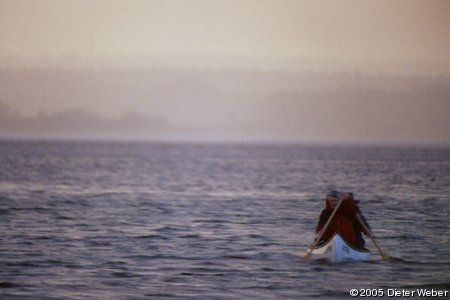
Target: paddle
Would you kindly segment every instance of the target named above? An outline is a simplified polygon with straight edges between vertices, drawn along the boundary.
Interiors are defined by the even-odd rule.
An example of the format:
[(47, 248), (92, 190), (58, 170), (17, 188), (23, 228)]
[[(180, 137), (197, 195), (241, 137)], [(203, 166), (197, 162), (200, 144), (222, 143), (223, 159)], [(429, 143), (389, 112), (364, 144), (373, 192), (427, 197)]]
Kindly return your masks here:
[(397, 258), (386, 255), (382, 250), (378, 244), (373, 236), (372, 232), (370, 230), (362, 219), (360, 215), (360, 214), (357, 213), (356, 216), (358, 220), (363, 227), (368, 234), (369, 232), (369, 237), (378, 250), (383, 260), (387, 261), (391, 260), (398, 260)]
[(326, 230), (331, 222), (331, 221), (338, 210), (338, 209), (343, 201), (344, 197), (341, 197), (335, 208), (325, 224), (316, 240), (315, 241), (309, 248), (308, 252), (306, 254), (302, 259), (304, 261), (308, 261), (311, 256), (311, 254), (316, 245), (318, 244)]

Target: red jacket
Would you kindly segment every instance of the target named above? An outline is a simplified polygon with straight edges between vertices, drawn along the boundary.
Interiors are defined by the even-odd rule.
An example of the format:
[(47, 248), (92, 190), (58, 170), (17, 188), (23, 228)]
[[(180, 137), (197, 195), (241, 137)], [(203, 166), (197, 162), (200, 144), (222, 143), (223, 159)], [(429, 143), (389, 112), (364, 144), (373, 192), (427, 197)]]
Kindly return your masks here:
[[(357, 246), (357, 237), (353, 225), (356, 220), (356, 214), (358, 210), (358, 207), (354, 199), (349, 197), (343, 199), (341, 204), (338, 210), (331, 221), (326, 230), (322, 236), (321, 240), (327, 241), (332, 238), (335, 233), (339, 233), (343, 239), (353, 246)], [(320, 216), (319, 222), (316, 228), (316, 232), (320, 232), (333, 212), (333, 209), (326, 200), (326, 208), (322, 212)]]

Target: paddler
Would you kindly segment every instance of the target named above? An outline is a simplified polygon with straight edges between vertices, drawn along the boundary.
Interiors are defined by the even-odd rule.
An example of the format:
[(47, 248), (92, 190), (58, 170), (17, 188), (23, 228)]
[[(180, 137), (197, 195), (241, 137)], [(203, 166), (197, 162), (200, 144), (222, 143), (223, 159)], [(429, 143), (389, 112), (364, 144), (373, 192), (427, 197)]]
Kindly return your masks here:
[(365, 244), (365, 241), (362, 236), (363, 232), (367, 237), (370, 233), (365, 231), (363, 227), (360, 223), (356, 215), (359, 214), (367, 227), (369, 228), (358, 207), (357, 202), (354, 198), (352, 193), (340, 193), (339, 191), (333, 190), (328, 193), (325, 199), (325, 209), (323, 209), (319, 218), (319, 221), (316, 227), (316, 235), (318, 236), (339, 202), (341, 200), (342, 202), (336, 213), (321, 238), (319, 244), (327, 241), (334, 236), (335, 233), (339, 233), (343, 239), (356, 248), (364, 248)]

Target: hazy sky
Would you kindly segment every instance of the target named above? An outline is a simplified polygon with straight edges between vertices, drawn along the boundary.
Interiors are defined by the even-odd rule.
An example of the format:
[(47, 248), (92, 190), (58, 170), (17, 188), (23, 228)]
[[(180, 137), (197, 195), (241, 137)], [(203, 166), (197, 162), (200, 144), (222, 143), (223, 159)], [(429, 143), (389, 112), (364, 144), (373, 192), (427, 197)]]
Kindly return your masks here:
[[(53, 126), (70, 129), (71, 125), (58, 123), (69, 115), (72, 121), (78, 116), (107, 129), (113, 117), (130, 128), (142, 128), (147, 120), (163, 120), (168, 128), (196, 128), (213, 136), (228, 135), (285, 137), (295, 139), (375, 140), (450, 143), (450, 46), (450, 0), (313, 0), (307, 1), (265, 0), (0, 0), (0, 96), (0, 132), (16, 128), (49, 128)], [(23, 69), (64, 67), (73, 71), (7, 71), (11, 68)], [(137, 124), (128, 124), (130, 112), (145, 114)], [(173, 68), (162, 73), (150, 66), (169, 66)], [(148, 68), (143, 72), (129, 71), (136, 66)], [(297, 71), (292, 73), (270, 72), (274, 70)], [(39, 116), (40, 111), (57, 114)], [(203, 73), (203, 67), (214, 67)], [(232, 69), (242, 69), (234, 74)]]
[(450, 65), (450, 1), (446, 0), (324, 0), (305, 1), (297, 0), (159, 0), (140, 1), (135, 0), (0, 0), (0, 52), (2, 56), (38, 57), (47, 56), (153, 56), (206, 56), (213, 60), (225, 57), (238, 57), (273, 59), (289, 58), (293, 60), (323, 59), (328, 63), (335, 61), (366, 68), (372, 64), (395, 61), (410, 63), (414, 62)]

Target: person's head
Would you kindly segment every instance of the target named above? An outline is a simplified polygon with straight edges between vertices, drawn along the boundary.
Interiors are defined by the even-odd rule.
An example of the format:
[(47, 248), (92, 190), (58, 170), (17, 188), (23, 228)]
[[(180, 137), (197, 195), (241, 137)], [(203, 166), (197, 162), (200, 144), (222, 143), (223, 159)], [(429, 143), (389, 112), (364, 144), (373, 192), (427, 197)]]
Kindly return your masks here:
[(326, 201), (326, 206), (332, 209), (334, 209), (336, 206), (341, 196), (341, 194), (340, 192), (336, 190), (332, 190), (327, 194)]

